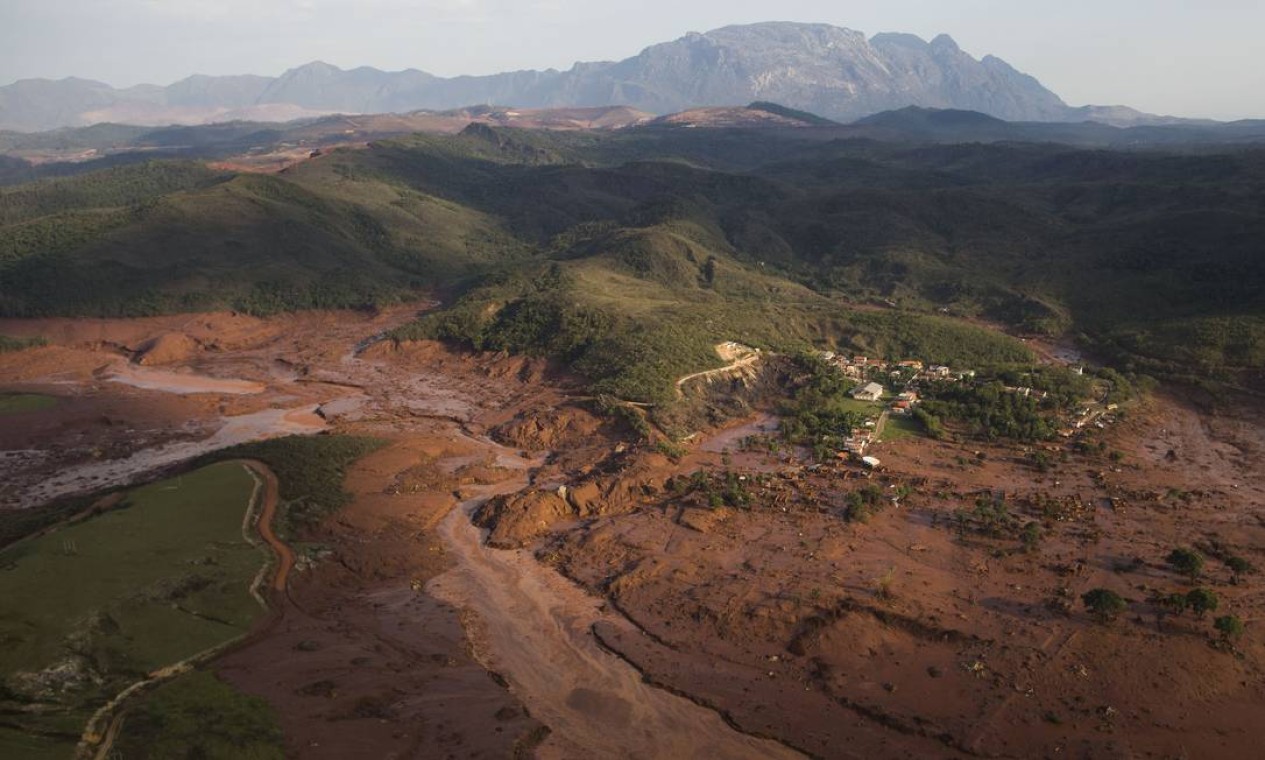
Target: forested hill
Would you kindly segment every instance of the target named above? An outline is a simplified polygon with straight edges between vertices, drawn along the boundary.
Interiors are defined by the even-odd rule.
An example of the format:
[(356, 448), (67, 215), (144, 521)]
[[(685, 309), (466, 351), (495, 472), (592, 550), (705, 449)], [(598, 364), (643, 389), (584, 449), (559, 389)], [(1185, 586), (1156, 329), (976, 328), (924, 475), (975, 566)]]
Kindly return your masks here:
[(880, 304), (914, 312), (980, 315), (1040, 332), (1073, 332), (1139, 368), (1196, 376), (1265, 366), (1265, 212), (1265, 150), (1191, 154), (1081, 150), (1050, 144), (930, 144), (818, 139), (811, 130), (697, 130), (654, 127), (603, 133), (540, 132), (477, 126), (455, 136), (414, 136), (331, 153), (275, 175), (233, 175), (189, 163), (157, 162), (0, 189), (0, 315), (135, 315), (226, 307), (261, 313), (287, 309), (361, 306), (438, 292), (454, 307), (433, 330), (478, 343), (594, 361), (598, 350), (642, 351), (631, 343), (609, 344), (611, 334), (640, 336), (650, 346), (680, 340), (702, 354), (713, 337), (763, 343), (860, 343), (933, 330), (930, 322), (874, 325), (846, 312), (849, 304)]

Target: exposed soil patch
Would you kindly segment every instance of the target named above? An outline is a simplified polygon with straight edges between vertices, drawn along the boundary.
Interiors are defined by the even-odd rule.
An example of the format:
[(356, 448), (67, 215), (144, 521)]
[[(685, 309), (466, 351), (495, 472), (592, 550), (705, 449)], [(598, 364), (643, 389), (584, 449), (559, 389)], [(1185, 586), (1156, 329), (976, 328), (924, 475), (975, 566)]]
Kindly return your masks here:
[[(842, 465), (809, 468), (764, 454), (766, 474), (722, 454), (735, 434), (724, 431), (699, 443), (676, 473), (744, 471), (751, 499), (748, 509), (718, 508), (660, 491), (633, 509), (600, 517), (559, 535), (541, 555), (628, 614), (646, 635), (599, 629), (608, 644), (659, 682), (724, 709), (742, 729), (767, 733), (825, 757), (988, 756), (1165, 756), (1183, 749), (1195, 756), (1233, 756), (1254, 751), (1251, 714), (1265, 714), (1265, 641), (1256, 630), (1237, 643), (1238, 656), (1214, 648), (1210, 619), (1172, 618), (1157, 624), (1158, 607), (1147, 599), (1191, 587), (1163, 563), (1172, 547), (1204, 541), (1261, 564), (1265, 530), (1260, 515), (1257, 411), (1244, 410), (1244, 420), (1205, 419), (1160, 397), (1111, 434), (1110, 446), (1130, 452), (1118, 465), (1105, 456), (1072, 455), (1040, 474), (1019, 447), (941, 443), (915, 438), (880, 446), (889, 471), (876, 476)], [(1200, 584), (1214, 588), (1223, 606), (1244, 619), (1260, 620), (1264, 601), (1259, 577), (1235, 586), (1227, 569), (1210, 565)], [(957, 529), (957, 512), (972, 512), (980, 494), (1002, 494), (1016, 520), (999, 535)], [(1092, 621), (1080, 606), (1079, 595), (1094, 587), (1113, 588), (1130, 602), (1126, 617), (1107, 627)], [(866, 524), (846, 522), (843, 497), (866, 485), (898, 499)], [(1018, 530), (1030, 521), (1041, 525), (1040, 544), (1026, 552)], [(1172, 467), (1171, 449), (1191, 463), (1190, 469)]]

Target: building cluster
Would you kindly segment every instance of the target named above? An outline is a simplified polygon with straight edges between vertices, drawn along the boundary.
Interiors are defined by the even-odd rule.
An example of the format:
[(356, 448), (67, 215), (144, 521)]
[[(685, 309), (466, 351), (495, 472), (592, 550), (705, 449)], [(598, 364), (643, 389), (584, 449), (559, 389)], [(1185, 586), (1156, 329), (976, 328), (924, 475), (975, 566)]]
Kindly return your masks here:
[[(844, 450), (839, 452), (839, 458), (858, 460), (871, 467), (879, 466), (878, 460), (866, 454), (881, 432), (888, 414), (910, 415), (920, 402), (918, 390), (920, 382), (961, 381), (975, 377), (974, 370), (956, 371), (945, 365), (926, 365), (918, 360), (889, 361), (863, 356), (850, 357), (831, 352), (821, 352), (820, 358), (858, 383), (849, 395), (858, 401), (876, 403), (887, 400), (885, 409), (873, 419), (868, 420), (863, 427), (854, 429), (844, 444)], [(888, 385), (900, 389), (893, 393), (889, 392)]]
[(919, 402), (917, 390), (920, 382), (948, 381), (953, 382), (972, 379), (976, 374), (974, 370), (956, 371), (947, 366), (935, 364), (926, 365), (918, 360), (904, 360), (893, 362), (862, 356), (849, 357), (831, 352), (824, 352), (818, 355), (829, 364), (839, 369), (845, 376), (858, 381), (858, 386), (850, 392), (851, 396), (859, 401), (878, 402), (888, 394), (887, 388), (881, 383), (886, 382), (904, 389), (891, 398), (889, 411), (896, 414), (909, 414)]
[[(917, 360), (888, 361), (864, 356), (846, 356), (832, 352), (819, 352), (818, 357), (857, 383), (848, 394), (857, 401), (876, 404), (886, 402), (883, 409), (866, 422), (864, 427), (852, 430), (838, 456), (843, 459), (854, 459), (872, 467), (878, 463), (866, 453), (881, 434), (888, 415), (911, 415), (920, 402), (920, 390), (930, 383), (943, 382), (969, 382), (977, 376), (974, 370), (956, 370), (945, 365), (927, 364)], [(1090, 428), (1103, 429), (1117, 420), (1117, 404), (1090, 403), (1073, 415), (1057, 433), (1064, 438), (1074, 437)], [(1022, 397), (1042, 400), (1048, 397), (1048, 392), (1024, 386), (1005, 386), (1005, 391)], [(1085, 370), (1082, 366), (1073, 366), (1072, 371), (1082, 376)]]

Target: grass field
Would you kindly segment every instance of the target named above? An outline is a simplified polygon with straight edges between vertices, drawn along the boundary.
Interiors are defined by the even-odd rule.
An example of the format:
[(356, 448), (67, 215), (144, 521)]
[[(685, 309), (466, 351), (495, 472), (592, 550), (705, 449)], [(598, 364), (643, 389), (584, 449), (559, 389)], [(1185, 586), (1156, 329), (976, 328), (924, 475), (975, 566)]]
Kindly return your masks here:
[(161, 686), (142, 698), (128, 713), (110, 755), (122, 758), (200, 758), (204, 760), (281, 760), (285, 757), (283, 739), (275, 713), (266, 701), (240, 693), (207, 671), (194, 671)]
[(58, 402), (55, 397), (41, 394), (32, 394), (18, 393), (16, 394), (0, 394), (0, 416), (45, 410), (56, 406)]
[(904, 438), (922, 435), (923, 431), (918, 422), (910, 417), (894, 414), (889, 416), (880, 439), (884, 442), (898, 440)]
[(835, 404), (843, 411), (853, 412), (876, 417), (884, 411), (885, 405), (881, 403), (862, 401), (851, 398), (836, 400)]
[(91, 713), (118, 691), (152, 671), (242, 635), (262, 611), (249, 592), (249, 584), (265, 560), (263, 553), (244, 539), (241, 524), (256, 483), (240, 464), (225, 462), (131, 491), (117, 509), (0, 551), (0, 691), (0, 757), (66, 757)]

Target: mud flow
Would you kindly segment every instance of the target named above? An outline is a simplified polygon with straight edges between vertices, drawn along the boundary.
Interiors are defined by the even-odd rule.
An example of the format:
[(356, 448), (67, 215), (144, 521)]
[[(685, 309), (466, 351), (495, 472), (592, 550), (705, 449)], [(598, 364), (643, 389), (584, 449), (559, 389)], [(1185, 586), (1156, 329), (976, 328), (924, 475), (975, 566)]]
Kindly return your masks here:
[[(907, 435), (875, 444), (883, 469), (811, 461), (808, 452), (778, 446), (777, 405), (750, 404), (738, 417), (699, 413), (699, 430), (671, 458), (588, 406), (582, 382), (536, 360), (457, 352), (431, 342), (396, 344), (382, 337), (425, 307), (418, 304), (373, 314), (313, 313), (262, 320), (229, 313), (128, 320), (0, 321), (3, 335), (48, 337), (50, 345), (0, 356), (0, 390), (48, 397), (0, 424), (0, 507), (17, 510), (151, 478), (212, 450), (273, 436), (355, 434), (385, 441), (346, 473), (347, 506), (294, 536), (263, 535), (289, 562), (265, 585), (273, 611), (250, 637), (211, 665), (225, 681), (275, 707), (292, 757), (534, 757), (553, 758), (1255, 757), (1265, 702), (1262, 575), (1227, 570), (1230, 555), (1265, 568), (1265, 416), (1249, 398), (1231, 414), (1195, 410), (1181, 397), (1158, 393), (1102, 435), (1104, 453), (1051, 449), (1041, 470), (1025, 446)], [(683, 379), (680, 398), (706, 412), (717, 394), (748, 394), (775, 358), (735, 349), (722, 369)], [(1198, 585), (1216, 592), (1222, 607), (1213, 615), (1167, 614), (1158, 600)], [(1109, 625), (1089, 616), (1079, 600), (1095, 587), (1116, 590), (1127, 610)], [(1198, 580), (1177, 575), (1164, 559), (1177, 546), (1196, 546), (1209, 560)], [(1246, 621), (1246, 634), (1232, 642), (1218, 640), (1211, 620), (1227, 611)], [(983, 530), (980, 504), (1006, 506), (1002, 528)], [(850, 519), (848, 508), (862, 493), (875, 508), (867, 520)], [(1081, 361), (1063, 348), (1036, 346), (1046, 362)]]

